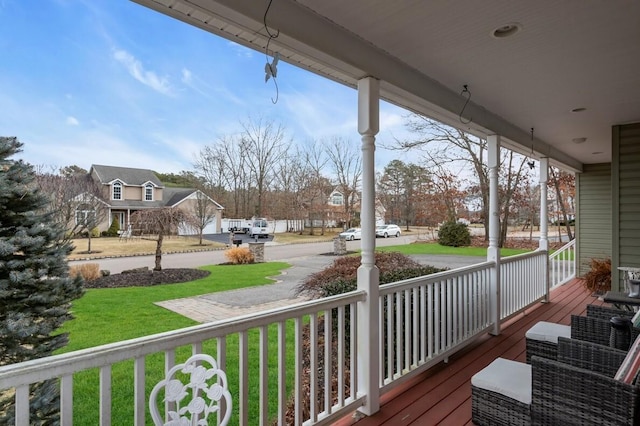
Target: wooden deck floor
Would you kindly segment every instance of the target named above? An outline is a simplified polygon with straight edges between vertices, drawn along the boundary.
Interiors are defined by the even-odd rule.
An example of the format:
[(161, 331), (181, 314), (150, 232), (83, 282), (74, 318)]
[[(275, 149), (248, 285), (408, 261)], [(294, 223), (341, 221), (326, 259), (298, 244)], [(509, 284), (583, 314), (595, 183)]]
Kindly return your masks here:
[(471, 389), (470, 380), (473, 375), (498, 357), (525, 362), (525, 332), (538, 321), (549, 321), (568, 325), (572, 314), (585, 315), (587, 304), (602, 304), (602, 302), (588, 293), (577, 279), (552, 291), (550, 303), (540, 304), (513, 319), (503, 327), (501, 336), (483, 336), (461, 353), (457, 354), (446, 363), (442, 363), (382, 397), (381, 410), (373, 416), (356, 421), (351, 415), (338, 423), (343, 426), (356, 424), (358, 426), (391, 425), (471, 425)]

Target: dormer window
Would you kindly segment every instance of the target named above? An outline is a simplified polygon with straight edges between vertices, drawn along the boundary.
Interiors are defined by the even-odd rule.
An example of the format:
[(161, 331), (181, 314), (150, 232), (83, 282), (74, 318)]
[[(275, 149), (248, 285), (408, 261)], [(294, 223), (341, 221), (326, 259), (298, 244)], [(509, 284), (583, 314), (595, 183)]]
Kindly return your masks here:
[(147, 201), (153, 201), (154, 197), (153, 196), (154, 189), (152, 184), (146, 184), (144, 187), (144, 200)]
[(112, 199), (115, 200), (122, 200), (122, 184), (119, 182), (114, 182), (112, 186)]
[(332, 196), (332, 204), (335, 205), (343, 205), (343, 195), (339, 193), (333, 193)]

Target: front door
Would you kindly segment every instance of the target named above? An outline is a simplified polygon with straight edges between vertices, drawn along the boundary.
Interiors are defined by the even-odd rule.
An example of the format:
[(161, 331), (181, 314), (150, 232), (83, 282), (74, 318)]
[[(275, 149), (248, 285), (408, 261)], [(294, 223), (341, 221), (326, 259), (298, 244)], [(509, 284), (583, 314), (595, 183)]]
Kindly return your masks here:
[(119, 230), (127, 229), (126, 228), (125, 220), (125, 216), (124, 212), (112, 212), (112, 218), (111, 220), (117, 219), (119, 224)]

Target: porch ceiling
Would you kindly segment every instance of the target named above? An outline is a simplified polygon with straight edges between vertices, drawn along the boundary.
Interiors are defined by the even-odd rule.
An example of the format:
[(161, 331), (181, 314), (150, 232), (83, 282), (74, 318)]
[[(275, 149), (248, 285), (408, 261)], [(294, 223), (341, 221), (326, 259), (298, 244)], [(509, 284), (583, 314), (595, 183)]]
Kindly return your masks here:
[[(585, 164), (611, 161), (611, 125), (640, 121), (640, 2), (625, 1), (612, 3), (595, 0), (516, 2), (504, 0), (394, 0), (274, 0), (266, 18), (270, 28), (280, 30), (279, 37), (271, 41), (270, 50), (278, 51), (283, 60), (353, 87), (359, 78), (370, 75), (380, 79), (383, 99), (479, 135), (495, 133), (502, 135), (508, 146), (525, 154), (531, 151), (530, 127), (535, 127), (534, 151), (539, 155), (549, 156), (557, 163), (579, 170)], [(132, 0), (254, 49), (263, 50), (267, 40), (263, 20), (268, 0)], [(492, 36), (493, 30), (510, 23), (518, 23), (521, 30), (511, 37), (499, 38)], [(465, 99), (460, 93), (466, 83), (473, 96), (464, 113), (464, 119), (473, 118), (471, 123), (463, 125), (459, 118)], [(587, 138), (586, 142), (574, 143), (574, 138)], [(576, 108), (587, 108), (582, 112), (571, 112)]]

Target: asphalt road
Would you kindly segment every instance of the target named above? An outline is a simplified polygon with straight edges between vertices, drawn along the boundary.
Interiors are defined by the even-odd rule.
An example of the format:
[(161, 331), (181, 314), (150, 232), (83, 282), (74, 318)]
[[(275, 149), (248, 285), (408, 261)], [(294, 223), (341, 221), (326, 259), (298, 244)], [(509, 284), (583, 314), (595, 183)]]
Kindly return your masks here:
[[(265, 242), (265, 261), (288, 261), (292, 259), (309, 257), (333, 252), (333, 242), (293, 244), (279, 244), (271, 242)], [(170, 254), (163, 254), (162, 259), (162, 268), (190, 268), (227, 262), (223, 249), (210, 251)], [(112, 273), (119, 273), (124, 270), (147, 266), (151, 269), (155, 266), (155, 259), (154, 255), (125, 257), (76, 261), (71, 261), (70, 264), (93, 263), (98, 263), (103, 270), (108, 270)], [(376, 239), (377, 246), (383, 246), (403, 244), (408, 244), (413, 241), (415, 237), (405, 236), (398, 238)], [(347, 250), (360, 250), (360, 240), (347, 242)], [(258, 241), (265, 241), (265, 238)]]
[[(297, 296), (296, 289), (308, 276), (325, 268), (337, 258), (333, 253), (333, 242), (294, 244), (281, 244), (266, 242), (265, 247), (265, 261), (284, 261), (292, 266), (275, 278), (277, 282), (273, 284), (198, 296), (199, 299), (235, 307), (249, 307), (279, 300), (292, 299)], [(195, 267), (226, 262), (223, 250), (162, 255), (162, 268)], [(146, 266), (152, 268), (154, 264), (154, 256), (137, 256), (118, 258), (70, 262), (74, 263), (84, 263), (88, 262), (99, 263), (101, 269), (105, 269), (117, 274), (123, 270)], [(415, 255), (411, 257), (423, 264), (443, 268), (455, 268), (482, 262), (484, 258), (465, 256), (431, 255)], [(403, 236), (399, 238), (376, 239), (377, 246), (408, 244), (416, 237)], [(360, 249), (360, 241), (347, 241), (347, 250), (354, 251)]]

